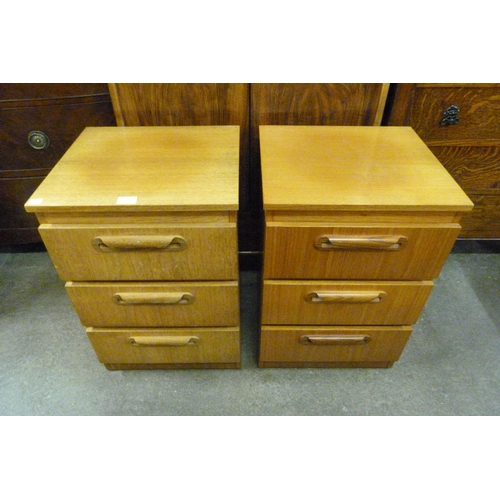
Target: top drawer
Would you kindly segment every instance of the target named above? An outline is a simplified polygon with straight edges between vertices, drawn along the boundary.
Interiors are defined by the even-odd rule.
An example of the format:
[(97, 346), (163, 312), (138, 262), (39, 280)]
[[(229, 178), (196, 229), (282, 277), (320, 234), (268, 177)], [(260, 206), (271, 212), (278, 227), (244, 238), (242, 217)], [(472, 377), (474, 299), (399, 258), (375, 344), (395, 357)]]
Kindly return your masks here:
[[(93, 126), (98, 127), (115, 125), (115, 120), (112, 105), (108, 97), (84, 102), (80, 101), (64, 104), (40, 105), (13, 107), (0, 107), (0, 170), (20, 170), (51, 169), (57, 163), (86, 126)], [(39, 138), (39, 142), (29, 139), (32, 133)]]
[[(498, 139), (500, 135), (500, 87), (416, 87), (414, 96), (409, 123), (423, 140), (459, 140), (470, 139), (479, 140)], [(442, 122), (448, 109), (449, 119)], [(455, 105), (459, 110), (452, 108)]]
[(266, 228), (264, 270), (264, 279), (362, 279), (407, 280), (433, 279), (438, 276), (445, 261), (460, 231), (460, 225), (454, 223), (434, 225), (412, 225), (402, 226), (391, 224), (348, 226), (341, 225), (319, 226), (268, 224)]
[(81, 281), (178, 280), (232, 280), (238, 278), (237, 254), (237, 234), (235, 222), (211, 226), (193, 225), (188, 226), (140, 225), (62, 225), (42, 224), (39, 229), (44, 243), (61, 278), (66, 281)]

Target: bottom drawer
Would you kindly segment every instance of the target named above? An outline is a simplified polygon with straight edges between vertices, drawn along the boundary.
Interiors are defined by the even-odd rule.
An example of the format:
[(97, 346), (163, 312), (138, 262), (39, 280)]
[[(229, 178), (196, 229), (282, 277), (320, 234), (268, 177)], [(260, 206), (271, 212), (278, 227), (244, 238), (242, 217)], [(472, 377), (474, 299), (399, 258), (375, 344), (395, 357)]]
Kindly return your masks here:
[[(87, 328), (87, 334), (99, 360), (106, 365), (172, 365), (195, 364), (228, 364), (235, 368), (239, 366), (240, 358), (240, 336), (239, 327), (223, 328), (158, 329), (129, 329)], [(133, 368), (133, 366), (124, 367), (118, 366), (109, 368)]]
[(260, 367), (287, 365), (292, 366), (321, 364), (326, 365), (346, 364), (354, 366), (362, 364), (369, 366), (390, 366), (398, 360), (413, 330), (410, 326), (380, 327), (312, 327), (308, 326), (300, 327), (263, 326), (261, 331), (260, 362)]

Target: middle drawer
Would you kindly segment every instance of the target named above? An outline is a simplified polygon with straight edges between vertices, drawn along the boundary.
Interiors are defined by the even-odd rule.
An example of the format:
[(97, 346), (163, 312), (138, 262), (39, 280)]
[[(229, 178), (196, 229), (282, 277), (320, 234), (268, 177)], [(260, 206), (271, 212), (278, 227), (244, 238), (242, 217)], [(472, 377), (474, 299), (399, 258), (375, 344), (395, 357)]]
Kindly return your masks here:
[(379, 281), (375, 282), (365, 281), (319, 281), (265, 280), (263, 285), (262, 324), (289, 325), (299, 324), (308, 325), (410, 325), (416, 322), (433, 288), (433, 281), (407, 281), (393, 282)]
[(228, 326), (235, 326), (239, 324), (239, 300), (238, 283), (234, 281), (216, 282), (137, 283), (123, 282), (67, 282), (66, 287), (67, 292), (81, 321), (84, 326), (117, 327), (154, 327), (173, 326), (177, 327)]

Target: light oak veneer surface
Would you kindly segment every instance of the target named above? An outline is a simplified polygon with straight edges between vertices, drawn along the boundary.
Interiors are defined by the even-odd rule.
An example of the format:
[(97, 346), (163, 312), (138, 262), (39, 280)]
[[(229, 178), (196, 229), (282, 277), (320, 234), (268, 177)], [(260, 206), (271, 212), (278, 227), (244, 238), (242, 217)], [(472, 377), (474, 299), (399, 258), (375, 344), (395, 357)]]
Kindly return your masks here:
[(237, 210), (238, 203), (239, 126), (166, 127), (87, 127), (26, 204), (26, 210), (32, 212), (63, 211), (69, 209), (83, 211), (151, 211)]
[(260, 126), (264, 206), (266, 210), (280, 209), (301, 210), (359, 210), (370, 211), (398, 209), (403, 211), (414, 210), (446, 210), (467, 211), (472, 208), (472, 203), (451, 176), (410, 127), (282, 126)]

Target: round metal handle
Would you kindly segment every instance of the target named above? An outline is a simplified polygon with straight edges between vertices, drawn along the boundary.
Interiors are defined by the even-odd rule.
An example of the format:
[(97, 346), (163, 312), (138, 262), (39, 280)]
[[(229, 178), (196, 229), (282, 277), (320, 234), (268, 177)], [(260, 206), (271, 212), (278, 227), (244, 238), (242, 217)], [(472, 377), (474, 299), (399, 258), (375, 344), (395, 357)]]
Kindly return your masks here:
[(28, 142), (32, 148), (40, 150), (47, 148), (50, 144), (50, 140), (46, 134), (40, 131), (31, 131), (28, 136)]

